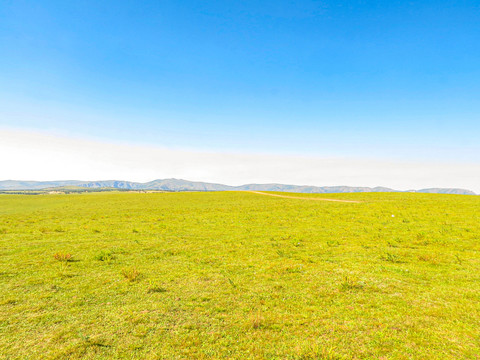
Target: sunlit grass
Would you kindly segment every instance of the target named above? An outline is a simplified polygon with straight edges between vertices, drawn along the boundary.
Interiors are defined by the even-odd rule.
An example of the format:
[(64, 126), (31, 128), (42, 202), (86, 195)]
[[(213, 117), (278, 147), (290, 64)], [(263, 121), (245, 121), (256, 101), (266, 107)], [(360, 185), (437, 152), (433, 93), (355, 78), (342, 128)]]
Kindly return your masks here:
[(221, 193), (165, 193), (151, 194), (109, 193), (76, 195), (0, 196), (0, 358), (15, 359), (116, 359), (365, 359), (475, 359), (480, 352), (480, 256), (480, 197), (426, 194), (336, 194), (330, 198), (358, 200), (362, 203), (339, 203), (277, 198), (248, 193), (225, 192)]

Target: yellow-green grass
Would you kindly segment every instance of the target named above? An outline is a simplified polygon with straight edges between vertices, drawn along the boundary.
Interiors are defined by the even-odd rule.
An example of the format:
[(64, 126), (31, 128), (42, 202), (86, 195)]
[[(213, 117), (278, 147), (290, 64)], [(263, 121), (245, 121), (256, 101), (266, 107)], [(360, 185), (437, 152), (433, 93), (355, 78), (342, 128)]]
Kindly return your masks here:
[(341, 203), (287, 199), (240, 192), (212, 193), (107, 193), (72, 195), (0, 195), (0, 359), (398, 359), (478, 359), (480, 351), (480, 197), (403, 193), (345, 194), (329, 195), (330, 198), (358, 200), (362, 203)]

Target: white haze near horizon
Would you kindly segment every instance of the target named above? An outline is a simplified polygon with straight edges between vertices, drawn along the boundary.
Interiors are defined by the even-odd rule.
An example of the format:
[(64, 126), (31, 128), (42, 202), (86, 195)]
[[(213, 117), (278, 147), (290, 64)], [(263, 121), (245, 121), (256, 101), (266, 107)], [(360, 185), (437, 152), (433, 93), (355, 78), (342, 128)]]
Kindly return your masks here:
[(173, 178), (236, 185), (252, 183), (274, 183), (323, 186), (382, 186), (403, 190), (438, 187), (447, 188), (464, 188), (480, 193), (480, 164), (474, 163), (431, 161), (404, 161), (373, 158), (302, 156), (290, 156), (262, 153), (229, 153), (126, 144), (56, 135), (32, 131), (5, 129), (0, 129), (0, 180), (36, 180), (40, 181), (57, 180), (120, 180), (144, 182), (156, 179)]

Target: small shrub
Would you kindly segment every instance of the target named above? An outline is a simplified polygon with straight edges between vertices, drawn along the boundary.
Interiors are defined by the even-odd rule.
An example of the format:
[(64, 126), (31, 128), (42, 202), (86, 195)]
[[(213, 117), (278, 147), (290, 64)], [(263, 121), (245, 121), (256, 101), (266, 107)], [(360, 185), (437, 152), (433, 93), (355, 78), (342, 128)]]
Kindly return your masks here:
[(290, 256), (286, 251), (278, 249), (277, 251), (276, 249), (276, 253), (281, 257), (290, 257)]
[(429, 245), (430, 243), (430, 242), (427, 238), (426, 234), (424, 232), (420, 232), (419, 234), (418, 232), (416, 236), (417, 244), (424, 245)]
[(363, 282), (360, 282), (345, 275), (344, 280), (341, 285), (341, 289), (344, 291), (356, 290), (360, 290), (364, 288), (364, 286), (365, 286)]
[(163, 293), (168, 291), (164, 288), (153, 282), (150, 282), (147, 291), (149, 293)]
[(56, 252), (53, 256), (55, 260), (63, 262), (67, 262), (72, 261), (73, 256), (69, 253)]
[(337, 247), (341, 244), (339, 242), (335, 240), (336, 241), (327, 241), (327, 245), (330, 247)]
[(122, 274), (125, 278), (127, 280), (131, 282), (139, 281), (140, 273), (136, 268), (131, 268), (129, 269), (122, 269)]
[(399, 263), (401, 262), (398, 255), (392, 253), (386, 252), (382, 257), (383, 260), (388, 261), (394, 263)]
[(166, 256), (174, 256), (180, 254), (180, 251), (176, 249), (170, 249), (166, 250), (162, 253)]
[(299, 264), (301, 265), (296, 265), (286, 266), (284, 269), (285, 272), (288, 273), (302, 273), (303, 271), (303, 265)]
[(101, 250), (95, 257), (95, 259), (99, 261), (104, 261), (108, 262), (114, 260), (115, 258), (114, 252), (112, 251), (107, 251)]
[(387, 243), (389, 247), (397, 248), (401, 245), (395, 240), (388, 240)]

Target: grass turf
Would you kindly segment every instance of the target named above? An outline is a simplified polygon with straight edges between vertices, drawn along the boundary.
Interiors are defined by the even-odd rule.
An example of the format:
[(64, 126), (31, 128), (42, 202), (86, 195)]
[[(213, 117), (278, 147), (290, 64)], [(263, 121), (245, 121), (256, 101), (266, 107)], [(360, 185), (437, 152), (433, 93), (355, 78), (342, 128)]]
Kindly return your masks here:
[(480, 197), (407, 193), (329, 194), (329, 198), (359, 200), (359, 204), (284, 199), (240, 192), (212, 193), (107, 193), (72, 195), (0, 195), (0, 356), (7, 359), (218, 359), (477, 359), (480, 353)]

